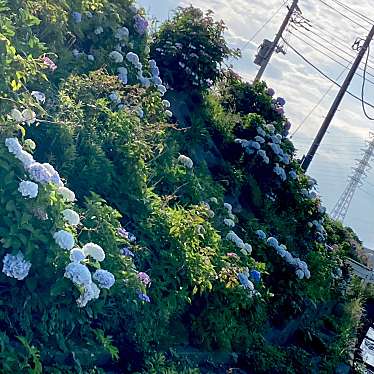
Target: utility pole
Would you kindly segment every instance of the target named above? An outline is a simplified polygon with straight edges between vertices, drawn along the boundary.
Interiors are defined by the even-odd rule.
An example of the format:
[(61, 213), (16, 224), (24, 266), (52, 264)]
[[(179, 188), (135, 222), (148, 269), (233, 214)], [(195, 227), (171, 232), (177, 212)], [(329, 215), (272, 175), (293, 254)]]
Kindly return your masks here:
[(374, 151), (374, 133), (370, 133), (370, 137), (371, 139), (368, 144), (368, 147), (365, 151), (362, 159), (356, 161), (359, 161), (357, 167), (353, 169), (354, 173), (350, 178), (348, 184), (340, 197), (338, 201), (335, 205), (330, 215), (334, 219), (343, 222), (345, 218), (354, 195), (358, 187), (362, 184), (362, 180), (365, 175), (366, 177), (366, 171), (370, 166), (370, 162), (373, 157)]
[(264, 72), (277, 46), (281, 38), (283, 33), (287, 26), (296, 8), (297, 8), (298, 0), (293, 0), (293, 2), (290, 8), (289, 9), (288, 13), (279, 30), (266, 55), (263, 60), (260, 68), (255, 78), (255, 81), (259, 81), (261, 79)]
[(374, 26), (373, 26), (367, 37), (354, 62), (330, 109), (320, 129), (309, 150), (307, 154), (303, 159), (301, 167), (303, 168), (305, 172), (308, 168), (322, 140), (337, 110), (357, 70), (373, 38), (374, 34)]

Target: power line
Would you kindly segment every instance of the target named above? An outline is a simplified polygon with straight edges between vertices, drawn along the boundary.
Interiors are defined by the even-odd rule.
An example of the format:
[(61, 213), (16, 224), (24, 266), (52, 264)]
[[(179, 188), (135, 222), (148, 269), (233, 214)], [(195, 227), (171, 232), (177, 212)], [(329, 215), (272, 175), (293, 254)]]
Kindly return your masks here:
[(349, 11), (354, 14), (358, 17), (359, 17), (363, 20), (369, 23), (373, 24), (374, 22), (374, 20), (371, 19), (363, 14), (352, 8), (351, 8), (338, 0), (330, 0), (337, 4), (344, 8), (344, 9)]
[[(345, 65), (339, 61), (329, 55), (325, 52), (314, 46), (304, 39), (297, 35), (291, 32), (292, 36), (293, 35), (304, 43), (312, 48), (316, 51), (322, 54), (326, 57), (343, 67), (345, 68)], [(340, 55), (330, 49), (312, 38), (310, 38), (312, 41), (321, 46), (327, 50), (343, 60), (351, 65), (351, 61)], [(363, 74), (362, 76), (361, 74), (356, 72), (355, 75), (359, 76), (359, 77), (363, 78)], [(367, 75), (369, 75), (374, 78), (374, 74), (373, 74), (366, 72)], [(368, 82), (374, 85), (374, 82), (368, 79), (366, 79)], [(364, 71), (364, 68), (359, 67), (360, 70)]]
[(333, 10), (339, 14), (343, 17), (347, 19), (357, 26), (358, 26), (366, 30), (366, 31), (370, 31), (371, 30), (367, 28), (354, 20), (338, 10), (331, 5), (327, 3), (323, 0), (317, 0), (319, 1), (329, 8)]
[[(312, 67), (328, 80), (333, 83), (340, 88), (341, 88), (341, 85), (333, 80), (333, 79), (326, 74), (320, 69), (317, 67), (306, 58), (298, 51), (288, 43), (286, 43), (293, 52), (295, 53), (309, 65)], [(360, 103), (362, 99), (354, 94), (347, 90), (347, 94), (360, 101)], [(371, 104), (365, 101), (364, 102), (365, 104), (370, 107), (374, 109), (374, 105)]]
[(366, 77), (368, 60), (370, 55), (370, 46), (369, 44), (367, 54), (364, 71), (363, 78), (361, 94), (361, 102), (363, 111), (365, 115), (369, 120), (374, 121), (374, 118), (370, 117), (367, 112), (365, 106), (364, 100)]
[[(327, 33), (329, 37), (335, 40), (344, 48), (338, 46), (330, 40), (327, 39), (322, 36), (318, 33), (302, 25), (300, 25), (300, 27), (316, 36), (329, 44), (335, 48), (348, 55), (353, 58), (356, 56), (352, 54), (345, 50), (345, 48), (348, 48), (350, 52), (352, 51), (352, 47), (347, 47), (347, 42), (345, 41), (344, 43), (338, 41), (340, 39), (334, 39), (334, 38), (330, 36), (333, 34)], [(297, 31), (301, 33), (300, 29), (299, 29), (294, 26), (293, 26)], [(370, 62), (374, 63), (374, 62), (371, 58)], [(307, 36), (310, 37), (304, 33), (302, 34), (306, 36)], [(374, 69), (374, 68), (370, 66), (370, 68)]]
[(288, 1), (289, 0), (285, 0), (282, 4), (271, 17), (267, 20), (265, 22), (255, 33), (251, 38), (242, 48), (244, 50), (257, 36), (275, 17), (287, 3)]

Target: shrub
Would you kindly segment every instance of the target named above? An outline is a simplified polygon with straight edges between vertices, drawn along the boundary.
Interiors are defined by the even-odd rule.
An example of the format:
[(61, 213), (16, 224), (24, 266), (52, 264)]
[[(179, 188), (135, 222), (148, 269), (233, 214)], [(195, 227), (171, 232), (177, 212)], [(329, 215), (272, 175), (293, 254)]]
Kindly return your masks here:
[(203, 89), (210, 87), (221, 75), (221, 66), (226, 58), (239, 56), (239, 51), (235, 51), (229, 48), (223, 36), (225, 28), (223, 21), (215, 22), (212, 16), (213, 12), (209, 11), (205, 14), (199, 9), (190, 6), (186, 8), (178, 8), (173, 18), (162, 25), (156, 36), (151, 48), (151, 56), (158, 62), (163, 80), (176, 90)]

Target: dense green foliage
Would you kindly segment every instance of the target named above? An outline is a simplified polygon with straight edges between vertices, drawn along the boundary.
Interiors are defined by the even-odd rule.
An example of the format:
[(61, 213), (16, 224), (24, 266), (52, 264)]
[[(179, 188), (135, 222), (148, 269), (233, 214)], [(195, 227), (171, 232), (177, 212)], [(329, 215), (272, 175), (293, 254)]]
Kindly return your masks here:
[[(174, 18), (166, 22), (152, 39), (143, 13), (128, 0), (0, 1), (0, 111), (2, 123), (0, 153), (1, 256), (21, 252), (32, 267), (25, 278), (17, 280), (2, 272), (0, 276), (2, 329), (0, 337), (1, 372), (89, 373), (110, 372), (183, 373), (216, 372), (234, 365), (256, 373), (331, 372), (338, 363), (345, 360), (360, 318), (361, 294), (343, 265), (344, 256), (356, 257), (351, 245), (361, 246), (352, 232), (328, 218), (316, 192), (315, 182), (302, 172), (287, 134), (290, 126), (284, 114), (284, 98), (275, 99), (265, 83), (248, 84), (221, 66), (228, 57), (236, 55), (223, 40), (224, 25), (194, 8), (178, 9)], [(76, 303), (83, 291), (64, 276), (71, 254), (54, 240), (54, 233), (62, 229), (72, 234), (78, 247), (93, 241), (105, 250), (104, 261), (87, 257), (81, 262), (93, 272), (101, 267), (115, 275), (115, 285), (101, 289), (100, 297), (80, 308)], [(12, 155), (4, 140), (15, 137), (38, 162), (52, 164), (78, 201), (65, 201), (55, 184), (33, 179), (29, 167)], [(21, 196), (19, 182), (28, 178), (40, 184), (37, 197)], [(80, 215), (80, 225), (73, 225), (63, 219), (62, 210), (73, 209)], [(196, 58), (183, 59), (189, 48), (196, 51)], [(166, 91), (161, 78), (174, 90)], [(215, 90), (206, 89), (215, 82)]]

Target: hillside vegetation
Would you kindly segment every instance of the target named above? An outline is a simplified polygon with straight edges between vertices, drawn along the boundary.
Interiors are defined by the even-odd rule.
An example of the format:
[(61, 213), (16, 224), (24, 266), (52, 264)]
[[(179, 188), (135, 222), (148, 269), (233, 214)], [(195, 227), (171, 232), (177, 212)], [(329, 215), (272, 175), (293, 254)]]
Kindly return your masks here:
[(226, 66), (227, 59), (239, 57), (241, 52), (230, 49), (224, 38), (225, 24), (193, 7), (181, 8), (153, 34), (143, 11), (130, 0), (0, 0), (0, 226), (0, 254), (3, 264), (0, 280), (1, 308), (0, 361), (1, 373), (224, 373), (229, 369), (251, 373), (331, 373), (349, 357), (361, 316), (362, 300), (359, 282), (352, 278), (342, 262), (346, 256), (356, 258), (361, 243), (353, 232), (329, 218), (317, 193), (316, 181), (303, 173), (288, 134), (291, 125), (285, 114), (286, 102), (263, 82), (248, 84)]

